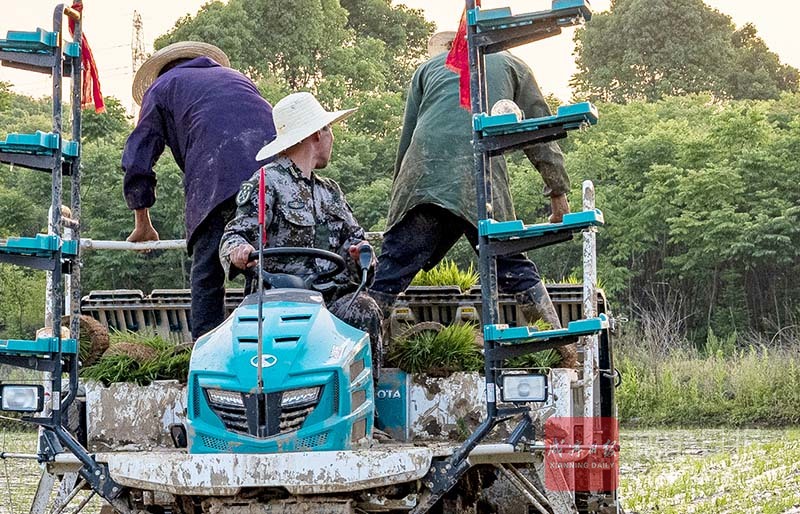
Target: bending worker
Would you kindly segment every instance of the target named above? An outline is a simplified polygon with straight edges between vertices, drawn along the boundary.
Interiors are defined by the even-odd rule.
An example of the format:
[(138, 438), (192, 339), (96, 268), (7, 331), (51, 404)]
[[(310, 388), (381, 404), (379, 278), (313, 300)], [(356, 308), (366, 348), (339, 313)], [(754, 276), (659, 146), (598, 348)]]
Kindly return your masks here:
[(216, 46), (198, 42), (182, 42), (170, 45), (156, 52), (137, 71), (133, 85), (133, 99), (142, 106), (138, 123), (126, 142), (121, 164), (125, 172), (124, 195), (129, 208), (135, 211), (135, 226), (127, 241), (134, 242), (154, 241), (160, 238), (150, 219), (149, 209), (156, 201), (156, 175), (152, 169), (166, 146), (170, 148), (177, 164), (184, 173), (186, 239), (188, 252), (192, 259), (191, 276), (191, 332), (194, 339), (219, 325), (225, 319), (224, 298), (224, 274), (216, 252), (226, 223), (232, 218), (235, 210), (235, 197), (241, 183), (250, 177), (256, 152), (275, 137), (271, 105), (262, 98), (253, 82), (239, 72), (231, 69), (228, 57)]

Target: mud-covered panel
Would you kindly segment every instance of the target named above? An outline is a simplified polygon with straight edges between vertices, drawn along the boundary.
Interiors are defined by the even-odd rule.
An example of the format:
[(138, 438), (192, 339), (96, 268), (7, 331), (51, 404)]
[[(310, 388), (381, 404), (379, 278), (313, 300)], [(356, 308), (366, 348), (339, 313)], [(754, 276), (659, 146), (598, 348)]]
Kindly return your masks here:
[(276, 454), (211, 454), (192, 455), (182, 452), (143, 452), (131, 453), (119, 452), (101, 455), (102, 459), (107, 461), (112, 478), (121, 485), (133, 488), (165, 492), (181, 495), (230, 496), (244, 489), (282, 487), (292, 494), (324, 494), (354, 491), (412, 481), (421, 478), (428, 471), (432, 457), (431, 450), (424, 448), (404, 448), (395, 447), (386, 450), (378, 449), (331, 452), (303, 452)]
[(90, 382), (86, 384), (87, 421), (88, 443), (90, 451), (123, 450), (145, 450), (162, 447), (173, 447), (169, 431), (170, 424), (184, 423), (186, 418), (186, 387), (175, 381), (159, 381), (146, 386), (124, 383), (119, 383), (106, 387), (98, 383)]
[(409, 391), (409, 423), (411, 436), (416, 439), (445, 439), (460, 440), (466, 438), (486, 416), (485, 381), (478, 373), (457, 373), (445, 378), (436, 378), (423, 375), (412, 375)]

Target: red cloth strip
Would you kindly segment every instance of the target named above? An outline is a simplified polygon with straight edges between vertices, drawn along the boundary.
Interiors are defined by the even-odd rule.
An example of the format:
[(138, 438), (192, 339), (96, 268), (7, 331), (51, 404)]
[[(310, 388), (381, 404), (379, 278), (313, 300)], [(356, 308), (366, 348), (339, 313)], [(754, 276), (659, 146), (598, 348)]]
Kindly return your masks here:
[[(467, 39), (467, 30), (466, 9), (463, 10), (459, 26), (450, 51), (447, 56), (445, 63), (448, 69), (460, 75), (460, 106), (469, 111), (471, 106), (470, 91), (470, 80), (469, 57)], [(476, 0), (475, 6), (480, 8), (481, 0)]]
[[(93, 104), (96, 113), (101, 113), (105, 112), (105, 107), (99, 78), (99, 74), (93, 54), (87, 40), (86, 36), (82, 34), (81, 43), (82, 76), (81, 107), (86, 108)], [(74, 37), (75, 25), (75, 21), (70, 18), (68, 22), (70, 33)], [(76, 2), (71, 6), (75, 10), (82, 13), (83, 6), (81, 2)]]

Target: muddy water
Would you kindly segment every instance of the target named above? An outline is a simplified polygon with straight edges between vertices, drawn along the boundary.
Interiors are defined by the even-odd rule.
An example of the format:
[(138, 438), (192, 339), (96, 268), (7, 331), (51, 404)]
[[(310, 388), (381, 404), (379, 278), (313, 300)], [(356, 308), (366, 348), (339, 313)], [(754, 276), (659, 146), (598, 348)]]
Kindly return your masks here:
[[(623, 430), (621, 434), (621, 489), (627, 500), (624, 504), (629, 512), (634, 511), (643, 514), (649, 512), (753, 512), (800, 513), (794, 509), (791, 495), (796, 495), (800, 505), (800, 487), (793, 486), (800, 481), (800, 470), (777, 457), (796, 450), (791, 441), (800, 438), (797, 431), (759, 429), (755, 430), (651, 430)], [(36, 461), (13, 459), (0, 460), (0, 514), (20, 514), (28, 512), (41, 471)], [(0, 451), (23, 453), (35, 453), (36, 437), (32, 432), (0, 432)], [(713, 473), (718, 498), (714, 499), (714, 492), (698, 491), (686, 486), (680, 488), (681, 475), (696, 469), (697, 473)], [(737, 489), (724, 490), (725, 480), (738, 481), (742, 479), (735, 472), (737, 457), (755, 468), (752, 473), (744, 473), (750, 485), (746, 500), (736, 500)], [(99, 512), (100, 502), (95, 497), (82, 512), (93, 514)], [(772, 473), (778, 476), (778, 481), (751, 481), (762, 476), (768, 476)], [(789, 498), (778, 507), (771, 507), (777, 497)], [(732, 508), (723, 506), (732, 503)], [(718, 461), (724, 465), (713, 465)]]

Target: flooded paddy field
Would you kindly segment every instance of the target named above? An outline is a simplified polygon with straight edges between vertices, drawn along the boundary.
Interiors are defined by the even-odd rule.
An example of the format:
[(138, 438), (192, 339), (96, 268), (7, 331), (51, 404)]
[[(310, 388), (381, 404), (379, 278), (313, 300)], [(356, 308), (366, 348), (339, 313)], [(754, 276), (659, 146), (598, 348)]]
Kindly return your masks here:
[[(623, 430), (621, 434), (621, 494), (626, 513), (722, 514), (729, 513), (800, 514), (800, 429), (727, 429), (650, 429), (646, 430)], [(0, 514), (27, 514), (40, 474), (40, 468), (34, 460), (0, 459)], [(0, 432), (0, 451), (33, 454), (36, 444), (35, 432)], [(94, 497), (82, 512), (93, 514), (100, 510), (100, 501)], [(76, 500), (66, 512), (71, 512), (77, 504)]]

